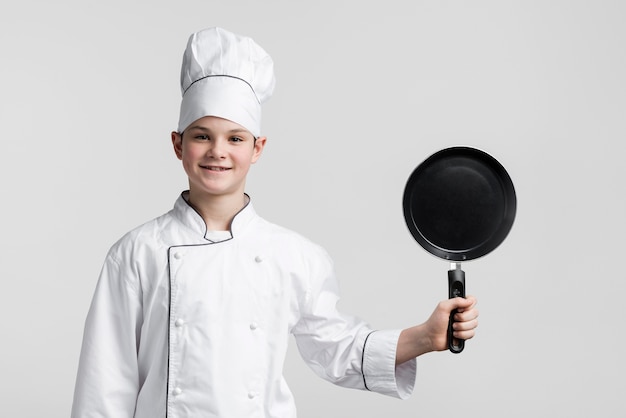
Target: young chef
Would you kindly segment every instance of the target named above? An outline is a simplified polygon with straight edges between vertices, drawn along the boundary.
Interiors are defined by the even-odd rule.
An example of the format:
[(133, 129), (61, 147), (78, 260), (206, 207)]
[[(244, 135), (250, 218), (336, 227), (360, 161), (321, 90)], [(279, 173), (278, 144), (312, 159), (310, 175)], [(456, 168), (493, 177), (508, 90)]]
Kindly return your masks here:
[(211, 28), (192, 34), (184, 54), (181, 75), (182, 100), (178, 130), (171, 135), (174, 150), (189, 177), (189, 189), (180, 195), (171, 211), (129, 232), (113, 245), (106, 257), (86, 322), (71, 417), (155, 418), (160, 417), (296, 417), (294, 400), (281, 373), (290, 333), (294, 335), (303, 360), (321, 377), (338, 385), (405, 398), (414, 390), (415, 357), (430, 351), (445, 350), (448, 319), (452, 309), (458, 309), (455, 337), (465, 339), (473, 338), (478, 316), (473, 297), (442, 300), (426, 323), (404, 330), (372, 330), (364, 321), (337, 312), (338, 291), (331, 260), (322, 248), (293, 232), (259, 218), (244, 190), (248, 168), (259, 159), (267, 141), (260, 133), (261, 105), (274, 91), (273, 59), (253, 40), (218, 28)]

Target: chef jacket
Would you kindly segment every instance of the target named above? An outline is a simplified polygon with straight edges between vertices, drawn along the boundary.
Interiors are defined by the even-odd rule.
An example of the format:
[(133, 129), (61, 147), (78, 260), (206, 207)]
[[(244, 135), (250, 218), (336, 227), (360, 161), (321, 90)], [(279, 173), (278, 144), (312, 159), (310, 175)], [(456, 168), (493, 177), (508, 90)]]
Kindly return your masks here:
[(400, 330), (373, 330), (362, 320), (337, 312), (338, 288), (330, 258), (322, 248), (296, 233), (266, 221), (257, 215), (250, 202), (235, 216), (225, 238), (208, 231), (204, 220), (187, 202), (187, 192), (183, 192), (171, 211), (131, 231), (112, 246), (106, 257), (86, 321), (71, 417), (151, 418), (214, 417), (242, 418), (265, 417), (289, 418), (296, 416), (294, 400), (281, 372), (290, 334), (294, 335), (301, 356), (317, 375), (340, 386), (368, 390), (401, 398), (409, 397), (415, 383), (415, 360), (395, 366), (396, 347)]

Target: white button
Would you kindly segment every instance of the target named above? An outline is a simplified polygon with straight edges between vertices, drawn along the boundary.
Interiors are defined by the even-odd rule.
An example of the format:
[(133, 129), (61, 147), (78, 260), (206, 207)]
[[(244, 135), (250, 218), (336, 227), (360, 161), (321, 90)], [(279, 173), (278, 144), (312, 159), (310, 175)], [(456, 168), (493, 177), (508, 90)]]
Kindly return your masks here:
[(180, 387), (175, 387), (173, 391), (174, 395), (178, 395), (182, 394), (183, 391), (182, 390)]
[(256, 330), (258, 328), (258, 324), (255, 322), (251, 322), (249, 326), (251, 330)]
[(184, 325), (185, 321), (182, 319), (180, 318), (175, 321), (175, 325), (176, 327), (180, 327)]
[(258, 264), (259, 263), (263, 261), (263, 257), (261, 255), (257, 255), (255, 258), (255, 260)]
[(248, 394), (248, 398), (251, 399), (255, 398), (257, 395), (257, 393), (253, 391), (250, 391)]
[(174, 254), (174, 258), (177, 259), (181, 259), (182, 257), (182, 253), (178, 252), (175, 252)]

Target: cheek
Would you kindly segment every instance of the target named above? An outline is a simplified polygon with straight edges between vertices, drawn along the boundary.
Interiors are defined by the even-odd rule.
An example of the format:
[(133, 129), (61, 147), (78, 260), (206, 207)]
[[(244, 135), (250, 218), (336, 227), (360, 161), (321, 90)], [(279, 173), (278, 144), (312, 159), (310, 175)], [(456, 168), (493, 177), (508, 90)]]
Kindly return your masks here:
[(255, 162), (257, 158), (254, 154), (250, 152), (245, 152), (247, 153), (242, 153), (237, 156), (237, 161), (239, 166), (249, 168), (249, 166)]
[(200, 147), (188, 144), (188, 145), (183, 147), (182, 150), (182, 157), (183, 161), (194, 161), (198, 160), (201, 156), (202, 155), (202, 151)]
[(181, 160), (185, 171), (189, 172), (189, 170), (196, 166), (201, 154), (197, 148), (186, 146), (188, 147), (183, 147), (182, 152)]

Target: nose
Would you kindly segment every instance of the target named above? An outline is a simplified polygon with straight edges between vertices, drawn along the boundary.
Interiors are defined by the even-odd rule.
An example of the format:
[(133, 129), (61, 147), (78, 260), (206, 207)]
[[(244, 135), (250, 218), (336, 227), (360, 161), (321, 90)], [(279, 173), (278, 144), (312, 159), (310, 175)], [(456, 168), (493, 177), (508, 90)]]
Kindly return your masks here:
[(225, 146), (226, 144), (221, 139), (217, 139), (213, 141), (212, 141), (207, 153), (209, 157), (217, 159), (224, 159), (226, 155), (226, 150)]

